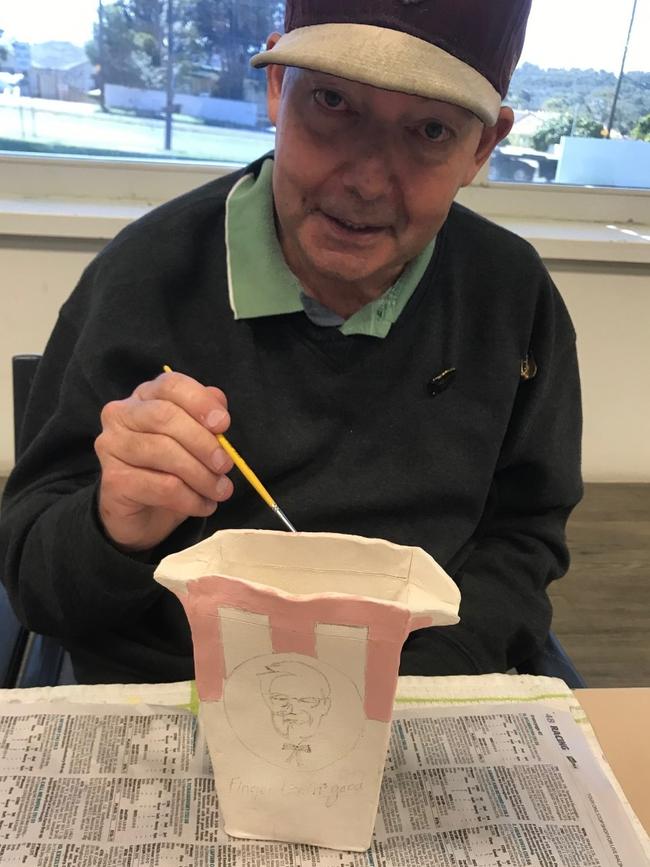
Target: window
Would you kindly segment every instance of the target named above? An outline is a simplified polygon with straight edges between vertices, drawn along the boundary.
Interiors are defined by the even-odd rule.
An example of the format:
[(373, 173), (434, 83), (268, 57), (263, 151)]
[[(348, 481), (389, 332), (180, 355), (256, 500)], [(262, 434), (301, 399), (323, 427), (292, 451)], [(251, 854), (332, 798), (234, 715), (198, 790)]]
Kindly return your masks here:
[(49, 0), (25, 0), (21, 3), (3, 4), (0, 21), (0, 149), (30, 153), (53, 153), (103, 157), (166, 158), (239, 163), (250, 161), (273, 147), (273, 133), (266, 114), (264, 73), (250, 68), (249, 58), (260, 49), (271, 31), (282, 28), (284, 9), (281, 0), (103, 0), (67, 0), (64, 7)]
[[(264, 72), (251, 69), (248, 62), (272, 30), (282, 29), (284, 0), (66, 0), (64, 6), (45, 0), (4, 3), (0, 12), (0, 152), (39, 155), (63, 155), (101, 159), (170, 160), (175, 163), (217, 162), (226, 166), (248, 162), (273, 147), (273, 132), (266, 114)], [(534, 184), (539, 188), (564, 185), (650, 189), (650, 57), (645, 36), (650, 32), (650, 0), (534, 0), (525, 49), (507, 98), (517, 114), (514, 130), (495, 154), (482, 181)]]
[(525, 48), (512, 80), (507, 102), (515, 111), (515, 125), (507, 140), (495, 153), (491, 161), (489, 178), (494, 181), (650, 188), (650, 53), (647, 46), (650, 29), (650, 0), (534, 0)]

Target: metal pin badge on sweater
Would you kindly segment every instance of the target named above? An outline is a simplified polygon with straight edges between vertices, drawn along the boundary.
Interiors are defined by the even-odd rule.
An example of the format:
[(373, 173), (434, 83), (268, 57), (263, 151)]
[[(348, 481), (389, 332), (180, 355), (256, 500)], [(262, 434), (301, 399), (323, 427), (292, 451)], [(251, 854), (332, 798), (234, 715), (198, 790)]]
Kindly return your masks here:
[(427, 384), (427, 392), (432, 398), (437, 396), (449, 388), (455, 380), (457, 371), (456, 368), (449, 368), (432, 378)]
[(522, 380), (527, 381), (534, 379), (538, 372), (538, 367), (536, 361), (530, 352), (520, 361), (520, 376)]

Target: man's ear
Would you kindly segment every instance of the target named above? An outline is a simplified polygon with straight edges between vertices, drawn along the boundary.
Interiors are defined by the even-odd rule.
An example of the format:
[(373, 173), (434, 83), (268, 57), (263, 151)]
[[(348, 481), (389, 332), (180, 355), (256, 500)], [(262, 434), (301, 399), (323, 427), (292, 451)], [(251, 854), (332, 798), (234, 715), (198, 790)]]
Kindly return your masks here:
[[(267, 87), (267, 110), (268, 116), (272, 124), (276, 125), (282, 85), (282, 81), (284, 76), (285, 67), (274, 64), (271, 64), (266, 67)], [(267, 50), (271, 50), (280, 38), (281, 34), (274, 32), (267, 38)]]
[(462, 186), (466, 186), (471, 183), (480, 169), (492, 154), (497, 145), (507, 137), (514, 124), (514, 111), (508, 107), (502, 107), (495, 125), (491, 127), (484, 126), (481, 137), (472, 161), (463, 180)]

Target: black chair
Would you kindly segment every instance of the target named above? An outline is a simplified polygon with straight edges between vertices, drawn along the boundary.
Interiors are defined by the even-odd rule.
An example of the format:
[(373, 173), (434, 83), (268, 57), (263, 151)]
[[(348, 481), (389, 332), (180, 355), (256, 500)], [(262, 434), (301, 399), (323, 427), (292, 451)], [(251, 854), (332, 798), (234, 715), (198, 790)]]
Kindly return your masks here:
[[(52, 638), (31, 632), (19, 623), (10, 605), (4, 587), (0, 584), (0, 681), (2, 688), (48, 686), (75, 683), (69, 656), (59, 642)], [(30, 390), (40, 359), (40, 355), (19, 355), (12, 358), (15, 455), (17, 459), (21, 451), (20, 436), (22, 424)]]
[(536, 655), (517, 667), (518, 674), (527, 674), (561, 678), (572, 689), (586, 688), (587, 684), (577, 670), (569, 657), (564, 650), (554, 633), (550, 632), (542, 649)]
[[(17, 622), (3, 588), (0, 584), (0, 677), (3, 688), (15, 686), (23, 687), (52, 685), (74, 682), (69, 656), (56, 640), (29, 632)], [(562, 678), (571, 689), (583, 688), (587, 685), (551, 631), (542, 649), (536, 655), (517, 667), (517, 673)], [(20, 433), (29, 393), (40, 359), (40, 355), (21, 355), (13, 357), (14, 417), (14, 429), (16, 458), (19, 452)]]
[(0, 585), (0, 688), (10, 688), (16, 685), (22, 662), (28, 638), (28, 632), (17, 620), (9, 602), (4, 586)]
[[(16, 686), (22, 669), (29, 637), (29, 631), (19, 623), (9, 602), (4, 586), (0, 585), (0, 683), (3, 689)], [(40, 356), (25, 356), (29, 360), (25, 363), (18, 357), (12, 359), (14, 419), (14, 446), (16, 458), (19, 452), (19, 435), (29, 390)]]

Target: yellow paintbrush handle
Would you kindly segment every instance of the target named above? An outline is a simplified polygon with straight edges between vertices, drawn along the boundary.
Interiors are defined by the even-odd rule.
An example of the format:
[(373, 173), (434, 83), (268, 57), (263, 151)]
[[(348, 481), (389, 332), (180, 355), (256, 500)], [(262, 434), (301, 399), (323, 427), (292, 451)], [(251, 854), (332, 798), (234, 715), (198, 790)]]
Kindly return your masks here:
[(217, 434), (216, 437), (221, 446), (231, 458), (240, 471), (250, 483), (253, 487), (271, 508), (276, 508), (277, 504), (254, 472), (242, 457), (223, 434)]

